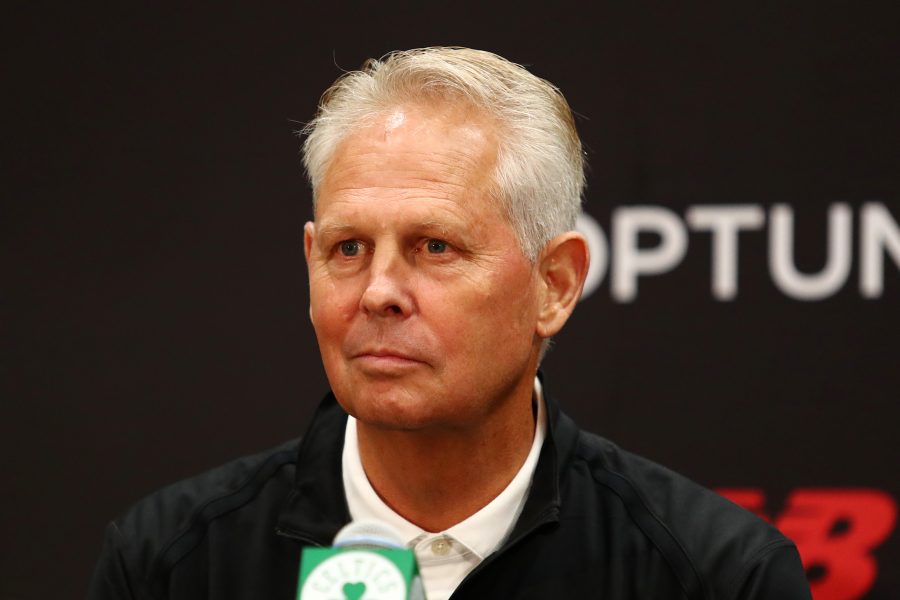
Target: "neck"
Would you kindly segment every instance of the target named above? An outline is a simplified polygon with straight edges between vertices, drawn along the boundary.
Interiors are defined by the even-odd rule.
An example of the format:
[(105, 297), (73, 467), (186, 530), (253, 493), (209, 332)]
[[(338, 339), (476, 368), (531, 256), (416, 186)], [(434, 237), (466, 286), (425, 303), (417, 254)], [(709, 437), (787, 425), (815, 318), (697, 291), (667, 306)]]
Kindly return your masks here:
[(495, 411), (482, 418), (473, 427), (432, 430), (407, 431), (373, 427), (357, 421), (357, 431), (360, 456), (366, 475), (374, 489), (386, 504), (409, 521), (427, 531), (443, 531), (467, 518), (486, 505), (504, 490), (524, 463), (533, 442), (535, 423), (532, 407), (533, 382), (529, 381), (514, 390), (514, 394)]

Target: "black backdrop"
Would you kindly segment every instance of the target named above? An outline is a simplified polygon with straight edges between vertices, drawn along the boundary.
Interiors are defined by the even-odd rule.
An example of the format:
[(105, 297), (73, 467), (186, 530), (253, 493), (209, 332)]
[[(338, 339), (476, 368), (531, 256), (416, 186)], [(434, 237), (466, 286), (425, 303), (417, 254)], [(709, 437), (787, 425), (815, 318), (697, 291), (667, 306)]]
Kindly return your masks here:
[[(319, 94), (340, 72), (391, 49), (456, 43), (496, 51), (559, 85), (576, 111), (591, 165), (586, 209), (603, 231), (611, 268), (579, 308), (544, 364), (550, 390), (583, 425), (669, 466), (764, 512), (798, 540), (819, 599), (900, 597), (900, 541), (895, 530), (898, 483), (898, 302), (900, 298), (900, 80), (897, 11), (891, 2), (636, 8), (632, 3), (485, 6), (470, 10), (453, 1), (360, 8), (344, 5), (331, 9), (296, 3), (251, 10), (121, 6), (98, 9), (75, 3), (6, 7), (3, 19), (3, 202), (0, 235), (2, 364), (0, 598), (82, 597), (106, 521), (138, 498), (163, 484), (299, 434), (326, 385), (308, 319), (301, 232), (311, 208), (293, 131), (312, 115)], [(807, 275), (824, 269), (829, 248), (850, 262), (816, 299), (800, 300), (773, 276), (776, 211), (793, 213), (793, 265)], [(690, 225), (686, 212), (725, 206), (762, 214), (761, 224), (738, 235), (739, 256), (712, 252), (713, 235)], [(621, 249), (647, 256), (670, 243), (684, 232), (688, 248), (656, 273), (640, 276), (633, 300), (614, 293), (612, 279), (628, 280)], [(718, 300), (710, 287), (713, 260), (734, 259), (737, 296)], [(829, 208), (844, 204), (852, 223), (829, 234)], [(864, 263), (881, 279), (882, 289), (863, 294), (859, 281)], [(661, 215), (671, 227), (659, 235), (641, 214)], [(630, 238), (625, 223), (639, 224)]]

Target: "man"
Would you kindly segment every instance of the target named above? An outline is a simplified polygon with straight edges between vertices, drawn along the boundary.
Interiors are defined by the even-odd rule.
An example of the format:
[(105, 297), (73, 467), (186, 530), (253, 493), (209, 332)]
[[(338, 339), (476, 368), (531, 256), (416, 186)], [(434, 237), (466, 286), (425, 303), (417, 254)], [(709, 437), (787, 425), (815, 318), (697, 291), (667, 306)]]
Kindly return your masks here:
[(581, 430), (546, 397), (537, 369), (548, 340), (561, 329), (577, 303), (589, 263), (585, 239), (573, 230), (583, 188), (583, 155), (570, 110), (555, 87), (494, 54), (459, 48), (434, 48), (394, 53), (340, 78), (325, 95), (304, 145), (304, 159), (314, 191), (315, 217), (303, 231), (311, 294), (310, 312), (331, 389), (302, 441), (238, 461), (153, 494), (112, 525), (92, 586), (92, 598), (290, 598), (295, 594), (301, 546), (329, 545), (336, 531), (352, 519), (375, 518), (394, 526), (417, 553), (428, 598), (445, 598), (809, 598), (796, 548), (773, 528), (711, 492)]

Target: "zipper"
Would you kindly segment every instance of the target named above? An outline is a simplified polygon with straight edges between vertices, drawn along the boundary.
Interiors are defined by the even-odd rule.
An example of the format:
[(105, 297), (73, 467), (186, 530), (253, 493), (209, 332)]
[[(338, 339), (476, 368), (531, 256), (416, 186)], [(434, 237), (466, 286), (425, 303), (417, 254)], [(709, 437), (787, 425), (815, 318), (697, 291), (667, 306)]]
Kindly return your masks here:
[(280, 527), (276, 527), (275, 532), (277, 535), (298, 541), (307, 545), (311, 545), (317, 547), (324, 547), (324, 545), (318, 541), (313, 539), (305, 534), (292, 530)]

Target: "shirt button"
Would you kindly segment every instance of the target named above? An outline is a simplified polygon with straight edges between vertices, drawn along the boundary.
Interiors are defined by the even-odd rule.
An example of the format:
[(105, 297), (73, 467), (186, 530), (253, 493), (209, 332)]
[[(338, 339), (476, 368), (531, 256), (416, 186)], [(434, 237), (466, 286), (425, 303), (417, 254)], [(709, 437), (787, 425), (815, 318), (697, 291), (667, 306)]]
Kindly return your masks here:
[(431, 549), (434, 554), (439, 556), (443, 556), (449, 553), (450, 549), (450, 541), (445, 538), (439, 538), (434, 540), (431, 544)]

